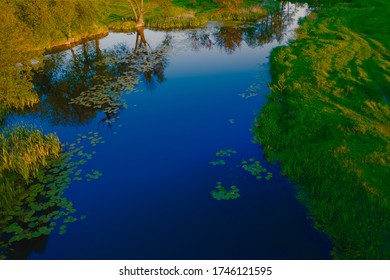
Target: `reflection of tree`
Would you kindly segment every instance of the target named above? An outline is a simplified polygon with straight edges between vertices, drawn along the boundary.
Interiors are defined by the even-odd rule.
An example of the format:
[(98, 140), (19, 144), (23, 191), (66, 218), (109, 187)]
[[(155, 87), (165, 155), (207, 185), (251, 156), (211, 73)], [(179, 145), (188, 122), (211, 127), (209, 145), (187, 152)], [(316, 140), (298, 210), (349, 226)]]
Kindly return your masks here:
[(164, 71), (167, 64), (166, 55), (170, 40), (169, 36), (155, 49), (151, 49), (147, 42), (142, 29), (136, 33), (136, 44), (133, 49), (124, 44), (120, 44), (107, 51), (101, 51), (98, 39), (84, 44), (67, 52), (47, 56), (43, 67), (35, 75), (33, 81), (42, 101), (39, 107), (33, 108), (44, 118), (48, 118), (54, 125), (75, 125), (84, 123), (96, 116), (97, 112), (102, 111), (107, 115), (102, 121), (109, 122), (116, 113), (125, 106), (123, 94), (132, 90), (142, 77), (148, 85), (153, 86), (164, 81)]
[(216, 43), (216, 45), (225, 50), (227, 54), (232, 54), (235, 50), (241, 46), (243, 32), (244, 32), (243, 28), (229, 27), (221, 27), (219, 31), (220, 32), (215, 33), (214, 36)]
[(199, 29), (201, 30), (196, 30), (188, 32), (187, 35), (188, 38), (191, 43), (192, 49), (195, 51), (199, 51), (201, 48), (212, 49), (215, 43), (213, 41), (210, 34), (204, 29)]
[(33, 82), (41, 100), (40, 106), (36, 108), (41, 118), (48, 118), (54, 125), (70, 125), (84, 123), (96, 115), (96, 111), (91, 108), (85, 108), (76, 104), (69, 104), (70, 100), (78, 96), (82, 91), (86, 90), (98, 82), (94, 77), (96, 75), (105, 76), (109, 76), (111, 72), (108, 66), (101, 63), (101, 52), (97, 43), (90, 42), (84, 44), (78, 49), (71, 49), (69, 58), (65, 52), (47, 56), (42, 67), (39, 72), (35, 73)]
[(293, 5), (286, 1), (281, 1), (279, 7), (266, 17), (261, 20), (255, 25), (247, 27), (231, 26), (219, 26), (210, 31), (210, 29), (196, 30), (187, 32), (187, 37), (192, 49), (196, 51), (200, 50), (201, 48), (210, 49), (216, 46), (225, 51), (226, 53), (231, 54), (237, 50), (241, 45), (244, 40), (248, 46), (253, 47), (261, 46), (274, 40), (281, 42), (284, 39), (287, 26), (291, 23), (299, 5), (300, 4), (293, 4)]
[(293, 5), (286, 1), (281, 1), (279, 8), (275, 10), (264, 18), (258, 22), (256, 26), (247, 29), (244, 38), (245, 42), (251, 47), (255, 47), (261, 45), (272, 42), (273, 40), (277, 40), (280, 44), (285, 37), (287, 26), (292, 23), (293, 17), (297, 11), (298, 5)]
[[(146, 40), (144, 35), (143, 28), (137, 30), (136, 41), (135, 47), (132, 49), (125, 44), (120, 44), (114, 47), (112, 51), (106, 53), (104, 63), (111, 66), (114, 72), (109, 78), (102, 77), (100, 83), (84, 91), (77, 97), (72, 100), (71, 103), (81, 105), (90, 108), (100, 109), (111, 116), (116, 114), (122, 108), (126, 106), (122, 97), (123, 93), (131, 91), (138, 83), (141, 75), (151, 88), (155, 83), (164, 81), (164, 71), (167, 64), (166, 55), (168, 51), (171, 39), (170, 36), (166, 36), (162, 43), (155, 49), (151, 49)], [(106, 119), (111, 119), (108, 115)]]

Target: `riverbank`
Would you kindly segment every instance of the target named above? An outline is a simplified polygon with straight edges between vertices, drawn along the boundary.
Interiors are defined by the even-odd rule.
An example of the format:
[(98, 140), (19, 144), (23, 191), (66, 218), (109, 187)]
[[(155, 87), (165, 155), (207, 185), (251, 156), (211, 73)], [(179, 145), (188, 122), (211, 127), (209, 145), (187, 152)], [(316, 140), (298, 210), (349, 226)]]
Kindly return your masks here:
[(331, 237), (334, 244), (333, 257), (343, 259), (390, 259), (390, 190), (388, 186), (388, 174), (390, 166), (390, 107), (388, 102), (390, 89), (390, 51), (388, 27), (390, 23), (387, 13), (390, 9), (390, 4), (386, 0), (372, 1), (355, 0), (350, 3), (341, 3), (322, 8), (305, 19), (297, 34), (297, 40), (287, 47), (278, 48), (273, 51), (271, 59), (272, 82), (269, 100), (258, 117), (255, 132), (256, 137), (263, 147), (268, 159), (278, 161), (287, 176), (297, 183), (298, 197), (308, 208), (317, 228)]
[[(267, 15), (267, 11), (265, 7), (261, 6), (258, 1), (253, 1), (249, 0), (243, 1), (237, 1), (236, 8), (227, 7), (222, 4), (215, 1), (203, 1), (178, 0), (174, 1), (161, 1), (162, 3), (158, 4), (151, 2), (146, 2), (145, 11), (145, 25), (149, 28), (169, 29), (178, 28), (194, 28), (206, 26), (208, 21), (233, 21), (254, 22)], [(107, 25), (110, 30), (125, 32), (135, 31), (135, 23), (132, 18), (132, 15), (128, 7), (127, 1), (124, 2), (119, 2), (112, 10), (112, 11), (102, 22)], [(218, 1), (222, 3), (227, 1)]]

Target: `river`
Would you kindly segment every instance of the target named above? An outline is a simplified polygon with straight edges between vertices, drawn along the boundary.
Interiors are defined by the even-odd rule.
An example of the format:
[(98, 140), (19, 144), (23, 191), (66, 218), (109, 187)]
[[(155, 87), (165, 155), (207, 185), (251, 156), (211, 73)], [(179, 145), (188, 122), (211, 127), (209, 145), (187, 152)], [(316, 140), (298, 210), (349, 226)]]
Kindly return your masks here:
[[(64, 195), (83, 218), (67, 225), (66, 234), (60, 234), (57, 227), (48, 237), (40, 237), (17, 246), (10, 258), (45, 259), (330, 259), (331, 242), (327, 237), (315, 230), (306, 210), (296, 199), (293, 184), (282, 174), (278, 165), (268, 163), (263, 157), (261, 147), (253, 141), (251, 130), (256, 116), (265, 102), (270, 80), (270, 54), (273, 48), (287, 44), (293, 37), (299, 19), (308, 13), (308, 6), (288, 3), (282, 10), (256, 24), (236, 25), (232, 23), (211, 22), (203, 29), (168, 31), (146, 30), (142, 33), (110, 33), (107, 37), (82, 44), (69, 50), (47, 55), (44, 67), (34, 75), (35, 90), (40, 94), (41, 103), (29, 112), (13, 116), (12, 123), (34, 124), (46, 133), (55, 132), (62, 142), (81, 144), (90, 135), (99, 135), (99, 143), (83, 146), (84, 151), (94, 155), (81, 168), (103, 175), (95, 180), (90, 178), (73, 181)], [(229, 192), (234, 185), (239, 191)]]

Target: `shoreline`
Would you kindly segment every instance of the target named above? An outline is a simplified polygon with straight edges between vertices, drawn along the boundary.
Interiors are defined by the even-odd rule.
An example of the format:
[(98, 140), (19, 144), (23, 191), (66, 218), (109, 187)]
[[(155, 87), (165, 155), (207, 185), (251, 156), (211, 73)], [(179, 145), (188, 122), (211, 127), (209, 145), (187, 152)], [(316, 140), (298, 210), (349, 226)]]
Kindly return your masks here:
[(103, 30), (99, 30), (99, 31), (95, 33), (77, 37), (77, 39), (73, 38), (71, 42), (67, 41), (59, 43), (56, 43), (48, 47), (44, 47), (43, 50), (43, 54), (45, 55), (54, 53), (65, 50), (70, 49), (83, 43), (90, 41), (90, 40), (99, 39), (103, 38), (107, 36), (111, 30), (107, 29)]
[[(36, 50), (43, 50), (43, 55), (54, 53), (58, 51), (70, 49), (85, 42), (95, 39), (100, 39), (106, 37), (111, 32), (132, 32), (136, 31), (135, 23), (131, 21), (121, 21), (119, 20), (112, 23), (105, 25), (93, 33), (79, 34), (70, 41), (66, 41), (56, 42), (49, 46), (42, 47)], [(172, 31), (170, 30), (185, 29), (202, 28), (206, 27), (209, 22), (217, 21), (220, 22), (232, 22), (245, 24), (246, 23), (257, 23), (257, 21), (267, 16), (269, 14), (267, 13), (257, 15), (257, 17), (243, 19), (225, 18), (222, 17), (218, 18), (213, 18), (195, 17), (190, 20), (186, 19), (173, 20), (173, 24), (169, 19), (165, 20), (160, 20), (154, 21), (148, 19), (145, 23), (145, 28), (155, 30)]]
[[(381, 88), (388, 88), (387, 80), (390, 74), (382, 65), (388, 65), (389, 50), (381, 26), (388, 26), (385, 14), (377, 18), (371, 18), (368, 25), (361, 27), (351, 23), (365, 16), (370, 3), (365, 4), (358, 9), (352, 4), (345, 6), (333, 6), (308, 16), (297, 31), (297, 39), (288, 46), (274, 49), (271, 56), (271, 93), (268, 100), (257, 117), (254, 133), (268, 160), (279, 162), (283, 171), (297, 186), (297, 198), (308, 208), (316, 228), (330, 237), (334, 242), (333, 257), (340, 259), (389, 259), (388, 232), (390, 225), (389, 191), (386, 187), (388, 167), (390, 163), (389, 150), (390, 137), (389, 128), (389, 105)], [(380, 0), (383, 7), (377, 8), (384, 10), (387, 2)], [(368, 32), (374, 33), (367, 37)]]

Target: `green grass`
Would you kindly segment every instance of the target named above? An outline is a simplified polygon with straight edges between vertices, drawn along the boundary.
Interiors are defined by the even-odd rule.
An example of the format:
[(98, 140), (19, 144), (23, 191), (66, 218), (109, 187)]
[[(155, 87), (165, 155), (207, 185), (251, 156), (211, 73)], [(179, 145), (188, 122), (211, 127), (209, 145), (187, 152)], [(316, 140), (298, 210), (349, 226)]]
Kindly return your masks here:
[(8, 207), (12, 202), (14, 197), (23, 189), (22, 186), (34, 179), (40, 170), (47, 165), (48, 161), (59, 157), (61, 150), (60, 141), (55, 135), (51, 134), (45, 135), (38, 130), (25, 127), (16, 127), (12, 129), (5, 129), (0, 135), (0, 209), (2, 210)]
[[(171, 4), (164, 7), (158, 6), (154, 1), (145, 1), (145, 23), (147, 27), (164, 29), (179, 28), (188, 28), (201, 27), (206, 25), (208, 21), (213, 20), (255, 21), (267, 14), (266, 10), (261, 7), (258, 1), (249, 0), (244, 2), (242, 6), (238, 9), (233, 11), (232, 10), (222, 9), (212, 0), (198, 1), (192, 5), (190, 0), (173, 0)], [(108, 7), (109, 11), (107, 16), (102, 22), (111, 29), (119, 31), (134, 30), (135, 26), (126, 0), (117, 0), (115, 4), (110, 4)]]
[(297, 40), (287, 47), (278, 48), (273, 51), (271, 59), (272, 82), (271, 87), (272, 93), (257, 119), (255, 133), (257, 139), (263, 145), (266, 156), (271, 160), (279, 161), (285, 174), (297, 184), (299, 198), (306, 204), (317, 227), (332, 238), (334, 245), (332, 253), (335, 258), (350, 259), (390, 259), (390, 189), (388, 184), (390, 165), (390, 107), (388, 102), (390, 77), (389, 20), (390, 3), (385, 0), (376, 0), (368, 1), (356, 0), (320, 9), (317, 14), (311, 14), (299, 29)]

